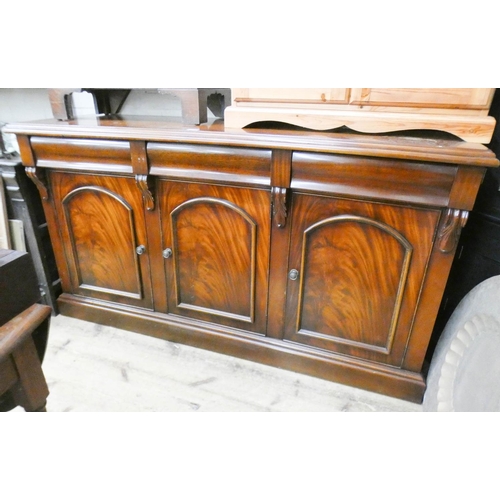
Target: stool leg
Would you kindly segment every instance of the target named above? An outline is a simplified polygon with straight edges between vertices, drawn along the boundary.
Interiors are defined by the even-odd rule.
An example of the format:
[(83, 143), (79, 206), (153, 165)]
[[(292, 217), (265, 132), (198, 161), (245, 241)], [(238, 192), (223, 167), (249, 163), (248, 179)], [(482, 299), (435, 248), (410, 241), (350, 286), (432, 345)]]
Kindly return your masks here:
[(17, 370), (19, 374), (18, 390), (16, 392), (16, 399), (19, 405), (23, 407), (27, 412), (46, 411), (46, 402), (49, 392), (37, 353), (35, 345), (31, 337), (30, 337), (12, 353), (12, 357)]
[(38, 409), (32, 410), (34, 412), (47, 412), (47, 409), (45, 404), (44, 406)]

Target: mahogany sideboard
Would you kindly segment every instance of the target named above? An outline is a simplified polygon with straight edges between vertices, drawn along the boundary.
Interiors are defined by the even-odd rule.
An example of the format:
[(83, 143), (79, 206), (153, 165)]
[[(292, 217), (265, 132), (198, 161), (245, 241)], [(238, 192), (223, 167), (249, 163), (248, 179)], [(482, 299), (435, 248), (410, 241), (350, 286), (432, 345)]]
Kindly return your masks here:
[(16, 133), (24, 166), (41, 194), (63, 288), (58, 304), (62, 314), (224, 353), (417, 402), (421, 402), (425, 388), (424, 359), (461, 230), (471, 209), (486, 168), (499, 166), (497, 158), (485, 146), (433, 135), (427, 137), (266, 129), (225, 130), (221, 121), (190, 127), (151, 118), (110, 117), (64, 122), (52, 120), (7, 126), (7, 132)]

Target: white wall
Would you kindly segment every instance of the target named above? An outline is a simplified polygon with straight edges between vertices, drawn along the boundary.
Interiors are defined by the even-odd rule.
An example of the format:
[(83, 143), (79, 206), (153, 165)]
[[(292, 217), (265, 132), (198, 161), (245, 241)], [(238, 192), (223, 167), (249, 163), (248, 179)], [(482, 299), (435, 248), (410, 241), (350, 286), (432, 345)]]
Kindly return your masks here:
[[(9, 123), (21, 121), (29, 121), (53, 118), (47, 89), (33, 89), (27, 88), (19, 89), (0, 88), (0, 123)], [(160, 94), (154, 89), (133, 89), (126, 100), (120, 112), (124, 115), (153, 115), (169, 117), (182, 117), (180, 100), (176, 97), (168, 94)], [(208, 109), (208, 117), (214, 116)]]
[[(17, 88), (0, 88), (0, 129), (7, 123), (38, 120), (53, 118), (52, 110), (50, 104), (48, 93), (48, 89), (37, 89), (27, 88), (21, 89)], [(16, 139), (13, 134), (3, 134), (5, 145), (8, 152), (19, 151)]]
[(51, 118), (53, 117), (48, 94), (48, 89), (18, 89), (0, 88), (0, 122), (4, 123), (8, 123), (20, 121), (30, 121)]
[[(48, 119), (54, 118), (50, 104), (48, 89), (42, 88), (0, 88), (0, 128), (7, 123)], [(134, 89), (129, 94), (121, 110), (121, 115), (154, 115), (166, 117), (180, 118), (182, 114), (180, 99), (172, 95), (166, 94), (160, 94), (154, 89)], [(19, 150), (13, 134), (4, 134), (4, 140), (10, 152), (12, 148)], [(208, 117), (214, 116), (208, 109)]]
[(160, 94), (155, 90), (135, 89), (130, 92), (120, 112), (124, 115), (150, 115), (157, 116), (180, 117), (182, 116), (180, 99), (174, 96), (166, 94)]

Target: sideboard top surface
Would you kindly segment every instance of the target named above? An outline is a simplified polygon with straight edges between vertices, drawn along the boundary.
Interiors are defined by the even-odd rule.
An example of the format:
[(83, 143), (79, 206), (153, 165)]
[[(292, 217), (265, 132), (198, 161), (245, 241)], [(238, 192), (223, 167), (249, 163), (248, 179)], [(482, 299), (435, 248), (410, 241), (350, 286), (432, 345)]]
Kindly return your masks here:
[(3, 131), (19, 135), (70, 138), (133, 140), (174, 143), (183, 143), (277, 149), (284, 149), (389, 158), (486, 167), (498, 167), (500, 163), (495, 154), (482, 144), (464, 142), (439, 133), (389, 134), (364, 134), (347, 131), (326, 132), (294, 129), (289, 127), (225, 129), (223, 120), (217, 120), (197, 126), (187, 126), (178, 121), (156, 117), (141, 117), (107, 116), (65, 121), (53, 119), (22, 123), (13, 123), (6, 126)]

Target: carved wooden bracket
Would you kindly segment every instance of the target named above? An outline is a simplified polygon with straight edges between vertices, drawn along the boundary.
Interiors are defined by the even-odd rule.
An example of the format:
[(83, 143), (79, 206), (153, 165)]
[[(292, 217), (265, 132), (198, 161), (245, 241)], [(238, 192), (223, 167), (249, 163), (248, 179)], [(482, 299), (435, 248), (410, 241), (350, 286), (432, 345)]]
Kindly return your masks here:
[(467, 221), (469, 213), (468, 211), (456, 209), (448, 209), (441, 224), (438, 235), (438, 246), (440, 251), (444, 253), (451, 253), (456, 249), (462, 228), (464, 227)]
[(276, 187), (272, 187), (272, 195), (273, 217), (278, 228), (282, 228), (286, 225), (287, 211), (286, 204), (287, 190), (286, 188)]
[(37, 187), (41, 196), (42, 200), (47, 201), (49, 198), (49, 193), (46, 184), (45, 174), (43, 170), (37, 169), (37, 167), (26, 167), (25, 171), (27, 175), (34, 183)]
[(155, 204), (154, 198), (149, 186), (148, 179), (148, 175), (136, 175), (135, 178), (137, 186), (141, 190), (144, 202), (147, 210), (150, 211), (154, 210)]
[(153, 211), (155, 207), (155, 201), (152, 193), (151, 182), (149, 175), (149, 165), (145, 141), (130, 141), (131, 161), (135, 177), (136, 183), (142, 194), (145, 206), (148, 211)]

